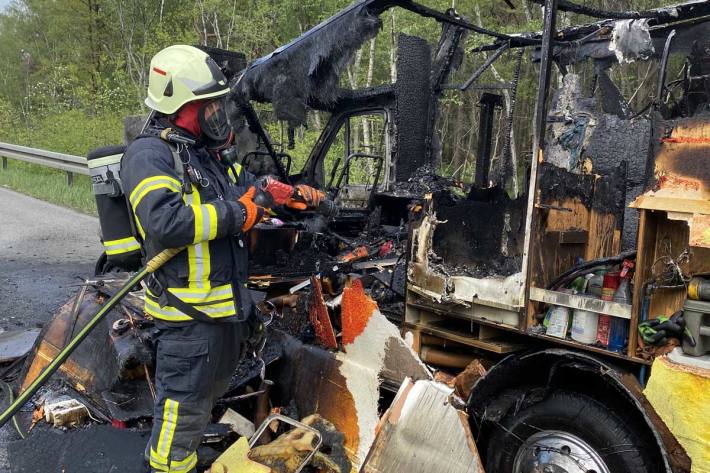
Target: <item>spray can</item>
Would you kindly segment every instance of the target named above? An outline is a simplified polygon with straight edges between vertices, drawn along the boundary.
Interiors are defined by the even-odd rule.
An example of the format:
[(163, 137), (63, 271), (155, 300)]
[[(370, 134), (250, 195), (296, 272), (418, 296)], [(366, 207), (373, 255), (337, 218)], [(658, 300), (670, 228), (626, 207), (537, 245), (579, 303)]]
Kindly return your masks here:
[(615, 317), (610, 317), (610, 324), (607, 348), (611, 351), (617, 352), (621, 351), (627, 345), (629, 328), (629, 322), (627, 319)]
[(620, 283), (620, 271), (610, 271), (604, 275), (601, 299), (607, 301), (612, 301), (615, 293)]
[(598, 318), (597, 329), (597, 333), (596, 338), (597, 342), (606, 347), (608, 346), (611, 326), (611, 322), (612, 316), (600, 314)]

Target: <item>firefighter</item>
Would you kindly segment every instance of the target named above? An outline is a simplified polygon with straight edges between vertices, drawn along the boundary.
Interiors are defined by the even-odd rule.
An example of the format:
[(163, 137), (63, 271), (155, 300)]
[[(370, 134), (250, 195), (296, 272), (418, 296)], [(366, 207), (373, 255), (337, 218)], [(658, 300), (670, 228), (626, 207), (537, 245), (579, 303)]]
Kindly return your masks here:
[[(156, 370), (156, 394), (153, 429), (145, 457), (152, 472), (194, 472), (197, 461), (196, 451), (209, 420), (216, 399), (226, 391), (249, 336), (250, 319), (255, 309), (246, 285), (248, 256), (244, 236), (263, 217), (264, 209), (255, 203), (254, 176), (222, 158), (222, 152), (233, 144), (233, 133), (228, 121), (226, 96), (229, 91), (227, 80), (217, 64), (204, 52), (194, 47), (178, 45), (161, 50), (151, 61), (146, 103), (155, 113), (148, 132), (129, 145), (122, 162), (121, 179), (132, 210), (137, 233), (142, 238), (146, 257), (150, 258), (167, 248), (188, 247), (146, 281), (145, 311), (155, 320)], [(306, 186), (300, 186), (307, 206), (315, 207), (322, 194)], [(276, 192), (275, 203), (301, 209), (304, 205)], [(168, 136), (188, 138), (175, 145), (168, 142)]]

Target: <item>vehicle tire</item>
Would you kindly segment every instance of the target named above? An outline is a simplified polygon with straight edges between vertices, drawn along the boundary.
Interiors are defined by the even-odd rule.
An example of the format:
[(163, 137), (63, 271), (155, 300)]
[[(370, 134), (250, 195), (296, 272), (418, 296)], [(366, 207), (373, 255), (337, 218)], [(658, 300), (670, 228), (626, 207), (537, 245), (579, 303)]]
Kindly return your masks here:
[(549, 472), (612, 473), (648, 473), (660, 471), (651, 456), (654, 449), (643, 433), (635, 432), (632, 421), (621, 416), (590, 396), (571, 391), (557, 390), (548, 395), (545, 399), (514, 414), (509, 414), (493, 427), (486, 449), (486, 473), (529, 473), (541, 471)]

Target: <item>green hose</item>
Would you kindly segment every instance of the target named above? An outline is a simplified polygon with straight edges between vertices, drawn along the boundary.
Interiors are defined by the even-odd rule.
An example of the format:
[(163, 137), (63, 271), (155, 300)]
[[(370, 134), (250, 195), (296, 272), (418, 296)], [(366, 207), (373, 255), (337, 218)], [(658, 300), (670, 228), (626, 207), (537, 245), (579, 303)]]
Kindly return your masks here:
[(49, 364), (0, 416), (0, 428), (5, 425), (51, 376), (69, 357), (78, 346), (98, 324), (131, 290), (135, 286), (150, 274), (155, 271), (183, 249), (167, 249), (149, 261), (143, 269), (130, 278), (128, 282), (122, 286), (116, 294), (107, 301), (87, 324), (58, 354)]

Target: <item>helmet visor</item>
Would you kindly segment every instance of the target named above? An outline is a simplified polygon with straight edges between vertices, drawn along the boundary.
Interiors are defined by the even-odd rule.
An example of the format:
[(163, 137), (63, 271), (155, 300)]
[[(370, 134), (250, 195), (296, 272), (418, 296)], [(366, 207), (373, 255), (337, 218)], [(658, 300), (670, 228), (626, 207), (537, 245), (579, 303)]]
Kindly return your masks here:
[(210, 139), (216, 142), (225, 142), (230, 136), (230, 127), (226, 111), (226, 101), (225, 96), (208, 102), (202, 105), (199, 114), (199, 119), (201, 131)]

